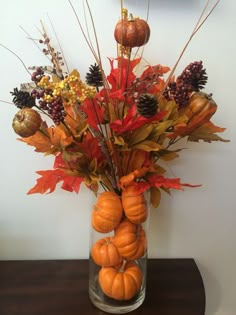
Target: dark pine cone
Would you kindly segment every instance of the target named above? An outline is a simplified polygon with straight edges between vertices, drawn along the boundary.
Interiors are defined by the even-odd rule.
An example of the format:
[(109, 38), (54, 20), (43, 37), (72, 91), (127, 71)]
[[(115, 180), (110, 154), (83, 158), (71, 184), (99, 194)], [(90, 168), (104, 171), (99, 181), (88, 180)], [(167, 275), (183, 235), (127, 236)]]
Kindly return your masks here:
[(194, 62), (189, 64), (183, 71), (181, 75), (177, 78), (177, 82), (181, 81), (182, 82), (187, 85), (189, 85), (192, 87), (192, 91), (199, 91), (204, 88), (205, 84), (206, 86), (207, 80), (208, 78), (206, 73), (206, 69), (203, 69), (203, 66), (202, 61), (196, 61)]
[(32, 108), (34, 105), (35, 107), (35, 98), (30, 95), (31, 94), (25, 91), (18, 90), (18, 88), (14, 88), (13, 92), (9, 92), (14, 96), (13, 98), (13, 102), (17, 107), (21, 109), (25, 107)]
[(100, 67), (96, 64), (89, 66), (89, 71), (86, 75), (86, 82), (87, 84), (95, 87), (99, 87), (103, 85), (103, 80), (102, 73)]
[(147, 118), (154, 116), (157, 112), (158, 104), (157, 98), (154, 95), (146, 93), (140, 96), (137, 102), (137, 110), (140, 115)]

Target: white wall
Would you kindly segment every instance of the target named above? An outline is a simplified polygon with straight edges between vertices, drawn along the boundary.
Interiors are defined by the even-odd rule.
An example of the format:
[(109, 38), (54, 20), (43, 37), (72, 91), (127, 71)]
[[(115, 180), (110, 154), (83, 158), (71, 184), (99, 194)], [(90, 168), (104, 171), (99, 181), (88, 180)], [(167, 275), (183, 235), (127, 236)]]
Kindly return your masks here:
[[(234, 0), (222, 1), (214, 13), (193, 40), (179, 66), (179, 71), (191, 61), (203, 60), (209, 76), (207, 91), (212, 92), (219, 107), (213, 119), (216, 125), (227, 127), (224, 137), (232, 140), (230, 143), (188, 144), (189, 149), (184, 151), (180, 159), (172, 163), (170, 171), (173, 176), (181, 177), (184, 182), (204, 184), (201, 188), (187, 189), (183, 192), (173, 192), (172, 197), (164, 195), (160, 207), (152, 212), (150, 231), (150, 257), (192, 257), (196, 259), (203, 276), (207, 293), (207, 315), (234, 315), (236, 311), (235, 296), (235, 267), (236, 263), (235, 244), (236, 239), (235, 228), (235, 145), (235, 117), (236, 113), (235, 94), (236, 49), (235, 42), (236, 21), (235, 16), (236, 4)], [(17, 108), (0, 102), (0, 175), (0, 259), (86, 258), (88, 254), (88, 243), (89, 213), (92, 200), (90, 193), (83, 187), (79, 195), (68, 193), (59, 189), (52, 195), (26, 195), (27, 191), (34, 185), (36, 177), (35, 170), (51, 169), (53, 158), (34, 153), (33, 148), (17, 141), (10, 124)], [(35, 38), (39, 38), (37, 30), (42, 19), (52, 34), (47, 14), (53, 22), (67, 58), (70, 68), (77, 67), (83, 75), (94, 61), (79, 31), (77, 23), (67, 0), (36, 1), (28, 0), (0, 0), (0, 42), (18, 54), (28, 66), (48, 64), (46, 60), (18, 26), (20, 25)], [(204, 4), (204, 0), (152, 0), (150, 11), (151, 39), (145, 50), (145, 56), (149, 62), (173, 66), (175, 61), (190, 33)], [(115, 56), (115, 46), (113, 38), (113, 27), (119, 16), (119, 0), (90, 0), (104, 63), (107, 64), (106, 56)], [(17, 58), (0, 47), (0, 99), (11, 101), (10, 91), (21, 83), (30, 81), (28, 75)], [(127, 0), (124, 4), (136, 15), (146, 17), (147, 0)], [(73, 2), (82, 17), (82, 0)]]

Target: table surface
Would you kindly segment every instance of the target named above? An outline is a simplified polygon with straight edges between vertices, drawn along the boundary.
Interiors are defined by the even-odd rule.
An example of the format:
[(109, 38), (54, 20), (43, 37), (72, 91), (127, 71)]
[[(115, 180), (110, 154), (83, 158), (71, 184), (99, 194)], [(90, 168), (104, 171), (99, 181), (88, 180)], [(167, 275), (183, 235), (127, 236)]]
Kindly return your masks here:
[[(88, 260), (27, 260), (25, 261), (0, 261), (0, 315), (102, 315), (108, 314), (95, 308), (90, 302), (88, 296)], [(128, 314), (135, 315), (205, 315), (205, 294), (203, 282), (200, 273), (194, 260), (192, 259), (148, 259), (147, 289), (145, 302), (137, 309)]]

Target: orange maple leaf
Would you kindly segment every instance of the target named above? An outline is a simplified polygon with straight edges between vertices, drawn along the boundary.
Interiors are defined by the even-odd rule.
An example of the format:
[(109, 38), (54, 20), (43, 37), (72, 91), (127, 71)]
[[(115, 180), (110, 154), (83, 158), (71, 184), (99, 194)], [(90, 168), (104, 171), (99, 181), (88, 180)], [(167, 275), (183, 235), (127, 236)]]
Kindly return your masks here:
[(46, 135), (39, 131), (37, 131), (34, 135), (26, 138), (18, 138), (18, 140), (24, 142), (29, 145), (35, 147), (35, 151), (38, 152), (44, 153), (50, 150), (51, 148), (51, 144), (50, 139)]
[(37, 179), (37, 182), (35, 186), (30, 189), (27, 193), (28, 194), (40, 193), (41, 194), (47, 193), (51, 193), (56, 190), (55, 189), (58, 183), (62, 181), (63, 183), (61, 187), (61, 188), (66, 190), (69, 191), (74, 191), (78, 193), (80, 186), (80, 185), (83, 180), (83, 178), (75, 176), (67, 175), (63, 170), (57, 169), (53, 169), (55, 170), (49, 170), (39, 171), (35, 172), (40, 175), (41, 175), (41, 177)]

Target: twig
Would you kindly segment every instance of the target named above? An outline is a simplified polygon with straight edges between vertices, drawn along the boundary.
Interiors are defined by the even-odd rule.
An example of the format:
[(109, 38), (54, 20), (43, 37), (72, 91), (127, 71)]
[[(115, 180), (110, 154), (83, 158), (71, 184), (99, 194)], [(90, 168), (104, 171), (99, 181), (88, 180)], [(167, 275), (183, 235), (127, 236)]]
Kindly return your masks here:
[(48, 14), (47, 14), (49, 21), (53, 31), (54, 35), (56, 39), (61, 53), (64, 61), (65, 63), (66, 68), (68, 73), (69, 73), (69, 69), (64, 53), (58, 37), (53, 24)]
[(180, 61), (189, 44), (194, 36), (200, 28), (205, 22), (207, 18), (208, 18), (215, 8), (220, 1), (221, 0), (217, 0), (216, 2), (210, 11), (205, 18), (204, 18), (202, 22), (201, 20), (207, 8), (210, 1), (211, 0), (207, 0), (206, 5), (205, 5), (203, 10), (188, 40), (180, 54), (176, 62), (167, 79), (159, 97), (159, 99), (161, 98), (169, 83)]
[(31, 76), (31, 74), (28, 70), (25, 64), (21, 58), (14, 52), (10, 49), (4, 45), (0, 43), (0, 47), (1, 46), (7, 50), (19, 59), (25, 69), (30, 76)]

